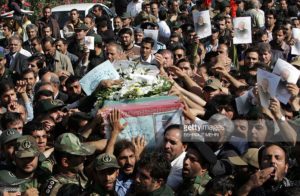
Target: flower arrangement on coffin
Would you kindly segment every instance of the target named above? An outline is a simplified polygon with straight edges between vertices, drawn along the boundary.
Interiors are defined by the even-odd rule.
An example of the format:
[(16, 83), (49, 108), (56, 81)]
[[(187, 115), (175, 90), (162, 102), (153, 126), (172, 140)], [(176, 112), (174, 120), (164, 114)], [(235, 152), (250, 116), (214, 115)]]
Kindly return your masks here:
[(173, 84), (168, 80), (158, 75), (156, 76), (147, 74), (151, 70), (141, 67), (139, 67), (137, 63), (132, 65), (128, 65), (130, 66), (125, 69), (119, 68), (117, 70), (123, 82), (119, 85), (115, 85), (110, 88), (103, 88), (97, 92), (97, 97), (96, 106), (102, 106), (105, 100), (112, 100), (119, 101), (117, 100), (131, 99), (129, 100), (145, 97), (149, 97), (167, 95)]

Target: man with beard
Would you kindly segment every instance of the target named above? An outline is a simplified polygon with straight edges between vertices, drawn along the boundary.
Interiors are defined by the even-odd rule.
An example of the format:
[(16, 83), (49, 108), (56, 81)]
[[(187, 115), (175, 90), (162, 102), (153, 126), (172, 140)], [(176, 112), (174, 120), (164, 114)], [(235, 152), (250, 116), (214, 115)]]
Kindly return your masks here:
[(44, 185), (42, 191), (46, 195), (56, 195), (60, 188), (67, 184), (75, 184), (82, 192), (86, 187), (88, 179), (84, 173), (84, 166), (85, 156), (93, 154), (95, 150), (90, 145), (82, 144), (77, 136), (71, 133), (64, 133), (59, 136), (56, 140), (55, 145), (54, 156), (57, 163), (54, 170), (54, 176), (50, 177)]
[(136, 151), (135, 147), (133, 143), (127, 140), (119, 140), (115, 145), (114, 155), (117, 157), (118, 162), (120, 166), (120, 172), (117, 180), (116, 189), (115, 189), (119, 195), (125, 196), (128, 191), (129, 193), (134, 179), (133, 177), (134, 173), (134, 169), (136, 162), (136, 157), (135, 155)]
[(47, 37), (42, 40), (42, 44), (43, 50), (45, 54), (46, 58), (46, 65), (51, 71), (59, 73), (62, 72), (66, 72), (72, 74), (74, 74), (73, 68), (70, 60), (69, 57), (61, 53), (57, 50), (56, 49), (54, 42), (52, 38)]
[(80, 78), (75, 76), (70, 76), (66, 81), (65, 85), (66, 85), (68, 97), (67, 103), (70, 104), (74, 103), (74, 102), (78, 101), (85, 96), (82, 90), (81, 86), (79, 82)]
[(167, 185), (167, 179), (171, 169), (171, 166), (165, 155), (162, 153), (152, 153), (154, 152), (145, 154), (144, 155), (138, 163), (137, 170), (137, 174), (135, 180), (135, 191), (136, 195), (147, 195), (158, 196), (162, 195), (167, 196), (173, 196), (174, 194), (173, 190)]
[(22, 78), (26, 83), (26, 92), (28, 96), (32, 103), (33, 100), (34, 94), (33, 90), (36, 83), (36, 79), (37, 75), (35, 74), (33, 70), (29, 69), (25, 70), (22, 74)]
[(61, 110), (62, 107), (65, 106), (63, 102), (60, 100), (54, 100), (44, 99), (46, 100), (41, 100), (36, 103), (34, 111), (35, 112), (34, 115), (35, 117), (39, 117), (41, 115), (48, 116), (57, 124), (62, 122), (63, 118), (65, 115)]
[(39, 34), (39, 37), (42, 37), (42, 30), (44, 26), (50, 26), (52, 30), (53, 34), (53, 36), (55, 39), (60, 38), (60, 30), (58, 22), (52, 15), (51, 7), (49, 6), (45, 6), (43, 9), (43, 17), (37, 21), (38, 30)]
[(290, 47), (285, 41), (285, 30), (283, 26), (279, 26), (274, 32), (274, 38), (270, 43), (272, 49), (274, 50), (278, 50), (282, 52), (285, 59), (289, 59), (288, 58), (290, 51), (291, 48)]
[(165, 129), (164, 136), (163, 148), (164, 154), (167, 160), (168, 160), (172, 167), (170, 173), (168, 177), (167, 184), (175, 191), (182, 182), (182, 174), (183, 160), (185, 156), (186, 144), (182, 142), (182, 131), (180, 127), (180, 125), (175, 124), (169, 126)]
[(184, 165), (182, 171), (182, 175), (184, 180), (182, 185), (180, 188), (180, 194), (178, 194), (182, 196), (189, 195), (201, 195), (205, 189), (205, 185), (208, 183), (211, 178), (208, 173), (208, 169), (217, 162), (217, 158), (214, 154), (210, 147), (203, 142), (191, 142), (188, 147), (186, 155), (184, 159)]
[(133, 30), (130, 28), (124, 28), (119, 31), (119, 35), (121, 43), (122, 46), (124, 51), (127, 56), (127, 57), (132, 59), (137, 58), (140, 54), (140, 47), (134, 44), (134, 39)]
[(293, 182), (289, 180), (285, 177), (289, 167), (288, 159), (288, 154), (285, 148), (277, 144), (273, 144), (271, 143), (259, 149), (258, 158), (259, 162), (260, 170), (251, 176), (249, 180), (238, 190), (238, 195), (272, 195), (276, 192), (285, 187), (289, 187), (293, 186)]
[(120, 167), (115, 156), (107, 153), (103, 153), (95, 158), (93, 166), (94, 172), (94, 181), (92, 185), (91, 186), (90, 190), (88, 190), (88, 195), (100, 195), (113, 196), (118, 195), (115, 191), (115, 186), (119, 172)]

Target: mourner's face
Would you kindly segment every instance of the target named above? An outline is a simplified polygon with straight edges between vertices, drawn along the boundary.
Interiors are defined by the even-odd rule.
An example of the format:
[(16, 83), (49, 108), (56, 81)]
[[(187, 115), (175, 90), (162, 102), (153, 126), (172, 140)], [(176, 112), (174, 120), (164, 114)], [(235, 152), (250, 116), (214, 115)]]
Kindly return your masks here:
[(32, 136), (35, 138), (38, 145), (39, 150), (40, 152), (44, 152), (46, 150), (47, 138), (47, 134), (45, 130), (37, 130), (32, 132)]
[(250, 123), (249, 136), (249, 138), (253, 145), (259, 147), (265, 142), (267, 136), (268, 130), (267, 126), (266, 125), (266, 121), (264, 119), (261, 119), (254, 121)]
[(194, 149), (190, 148), (187, 151), (187, 153), (184, 159), (182, 173), (183, 178), (193, 178), (197, 176), (198, 175), (204, 175), (202, 174), (206, 171), (201, 164), (203, 161), (199, 155), (199, 152)]
[(34, 29), (29, 29), (27, 32), (28, 38), (31, 39), (37, 36), (37, 31)]
[(164, 136), (164, 152), (167, 158), (170, 162), (177, 158), (181, 153), (185, 151), (186, 147), (182, 142), (181, 134), (179, 129), (170, 129), (172, 130), (168, 130)]
[(136, 191), (138, 193), (148, 193), (152, 192), (157, 189), (159, 188), (158, 182), (151, 177), (150, 172), (151, 171), (144, 169), (146, 168), (138, 168), (138, 169), (135, 180), (136, 188), (135, 192)]
[(119, 173), (119, 170), (115, 168), (107, 168), (109, 169), (100, 170), (102, 171), (97, 171), (97, 177), (96, 177), (99, 182), (100, 186), (104, 188), (106, 191), (110, 191), (114, 190), (116, 181)]
[(27, 90), (32, 90), (36, 82), (36, 79), (33, 72), (30, 72), (28, 73), (23, 76), (23, 79), (27, 82), (26, 89)]
[(36, 157), (22, 158), (15, 158), (15, 162), (17, 167), (18, 167), (18, 169), (22, 170), (22, 172), (29, 174), (29, 173), (33, 173), (36, 169), (38, 165), (38, 156), (34, 156)]
[(131, 43), (132, 45), (132, 41), (133, 41), (131, 36), (128, 34), (125, 34), (121, 35), (121, 41), (122, 45), (126, 46), (130, 46)]
[(114, 29), (121, 29), (123, 24), (122, 20), (120, 19), (122, 18), (116, 18), (113, 20), (114, 24), (113, 22), (114, 26)]
[(271, 177), (269, 180), (271, 181), (278, 182), (282, 181), (286, 174), (288, 170), (288, 164), (285, 156), (285, 152), (279, 147), (275, 145), (274, 145), (267, 147), (264, 151), (262, 155), (261, 165), (261, 169), (264, 169), (270, 167), (274, 167), (275, 169), (273, 173), (271, 173)]
[(140, 50), (141, 54), (141, 55), (143, 58), (144, 59), (150, 58), (148, 57), (150, 56), (152, 51), (152, 47), (150, 43), (143, 43), (141, 47), (141, 52)]
[(121, 169), (125, 174), (129, 175), (133, 173), (136, 161), (136, 158), (134, 153), (131, 149), (127, 148), (129, 149), (125, 149), (119, 154), (118, 159), (118, 164), (120, 165)]
[(10, 103), (17, 101), (17, 98), (16, 93), (14, 89), (11, 89), (3, 93), (1, 98), (2, 104), (6, 106), (7, 105)]
[(15, 39), (11, 40), (11, 41), (9, 45), (10, 51), (10, 52), (15, 53), (20, 51), (21, 49), (21, 42), (18, 40)]
[(43, 14), (45, 18), (48, 18), (46, 19), (50, 18), (51, 14), (51, 9), (47, 9), (49, 8), (45, 9)]

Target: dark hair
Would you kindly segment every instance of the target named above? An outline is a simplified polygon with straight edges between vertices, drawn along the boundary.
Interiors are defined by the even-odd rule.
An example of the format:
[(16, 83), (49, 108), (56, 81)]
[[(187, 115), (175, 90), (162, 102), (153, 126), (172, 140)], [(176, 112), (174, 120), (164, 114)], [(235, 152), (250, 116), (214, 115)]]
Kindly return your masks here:
[(23, 128), (23, 135), (32, 135), (32, 131), (33, 132), (37, 130), (44, 130), (44, 127), (42, 123), (37, 121), (31, 121), (27, 123), (26, 123)]
[(276, 20), (276, 14), (277, 14), (275, 9), (269, 9), (265, 10), (265, 16), (272, 15), (273, 15), (273, 16)]
[(124, 139), (120, 140), (115, 144), (114, 152), (114, 154), (118, 159), (118, 157), (121, 153), (123, 151), (126, 149), (128, 149), (135, 153), (135, 147), (131, 141)]
[(129, 34), (131, 37), (133, 34), (133, 32), (131, 28), (128, 28), (127, 27), (120, 29), (120, 31), (118, 33), (119, 37), (120, 37), (124, 34)]
[(38, 44), (41, 44), (42, 42), (42, 41), (39, 37), (35, 37), (30, 40), (31, 42), (36, 41), (37, 41)]
[(162, 20), (166, 20), (168, 16), (168, 14), (166, 10), (163, 9), (159, 11), (159, 18), (162, 22)]
[(44, 54), (40, 53), (34, 53), (34, 54), (26, 60), (29, 62), (37, 61), (37, 66), (39, 69), (43, 67), (44, 66), (45, 58)]
[(8, 23), (4, 23), (3, 25), (3, 29), (5, 27), (7, 27), (9, 31), (13, 32), (13, 27)]
[(147, 153), (146, 153), (142, 156), (137, 165), (138, 165), (138, 168), (142, 168), (145, 169), (150, 172), (150, 176), (156, 180), (163, 179), (164, 181), (164, 183), (166, 183), (168, 176), (170, 172), (171, 168), (170, 162), (168, 161), (166, 157), (163, 153), (153, 152), (149, 152)]
[(14, 86), (15, 87), (13, 83), (5, 80), (5, 81), (0, 82), (0, 93), (1, 95), (10, 90), (15, 90)]
[(191, 69), (194, 69), (194, 65), (186, 58), (182, 58), (181, 60), (180, 58), (176, 64), (177, 68), (179, 65), (180, 64), (184, 62), (188, 62), (190, 65)]
[(2, 127), (4, 130), (7, 129), (7, 125), (10, 123), (18, 121), (22, 121), (23, 123), (23, 121), (22, 117), (20, 113), (12, 112), (8, 112), (4, 113), (1, 119), (1, 123)]
[(260, 168), (262, 163), (263, 154), (267, 148), (271, 147), (272, 146), (276, 146), (280, 148), (284, 151), (285, 155), (285, 163), (287, 164), (289, 160), (289, 157), (287, 149), (286, 149), (281, 145), (278, 143), (267, 143), (259, 149), (258, 154), (258, 161)]
[(216, 193), (223, 195), (227, 195), (225, 194), (229, 191), (235, 192), (233, 190), (235, 187), (234, 181), (234, 177), (232, 175), (229, 175), (225, 176), (218, 176), (210, 180), (205, 186), (205, 191), (208, 192), (213, 191), (213, 194), (217, 194)]
[(53, 48), (54, 45), (54, 41), (53, 38), (49, 37), (46, 37), (42, 39), (42, 45), (44, 45), (49, 42)]
[(69, 44), (68, 43), (66, 39), (62, 38), (59, 38), (55, 40), (55, 44), (56, 44), (60, 41), (65, 45)]
[(70, 12), (71, 13), (75, 11), (76, 11), (77, 15), (79, 13), (77, 9), (71, 9)]
[(183, 129), (182, 130), (182, 125), (178, 124), (172, 124), (168, 126), (164, 131), (164, 135), (169, 131), (173, 129), (178, 129), (180, 134), (182, 135), (182, 131)]
[(29, 73), (33, 73), (35, 79), (37, 76), (37, 75), (33, 70), (29, 69), (25, 69), (21, 74), (23, 79), (24, 75), (25, 75)]
[(247, 49), (244, 54), (245, 54), (245, 57), (248, 53), (252, 52), (256, 52), (259, 56), (259, 49), (256, 47), (251, 47)]
[(44, 13), (46, 9), (50, 9), (51, 11), (51, 6), (50, 5), (45, 5), (47, 6), (44, 6), (43, 11)]
[(66, 88), (67, 87), (74, 83), (75, 82), (80, 80), (80, 77), (72, 75), (70, 76), (69, 76), (65, 83)]
[(154, 46), (154, 42), (155, 42), (153, 38), (149, 37), (145, 37), (145, 39), (144, 37), (141, 43), (142, 46), (144, 43), (150, 43), (152, 48)]

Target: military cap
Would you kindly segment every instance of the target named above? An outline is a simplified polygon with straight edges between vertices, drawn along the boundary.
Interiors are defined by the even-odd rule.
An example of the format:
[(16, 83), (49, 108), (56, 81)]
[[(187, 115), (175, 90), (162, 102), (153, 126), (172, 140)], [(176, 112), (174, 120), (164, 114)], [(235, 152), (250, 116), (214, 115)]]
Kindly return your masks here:
[(95, 160), (94, 161), (94, 168), (98, 171), (99, 171), (110, 168), (120, 168), (120, 166), (118, 164), (117, 160), (115, 156), (107, 153), (103, 153), (103, 154), (97, 156)]
[(212, 150), (208, 145), (203, 142), (190, 142), (188, 147), (191, 148), (192, 148), (198, 151), (205, 161), (211, 165), (213, 165), (217, 162), (217, 158), (213, 151)]
[(121, 19), (124, 19), (131, 18), (131, 17), (130, 13), (126, 12), (125, 12), (121, 15)]
[(102, 44), (102, 37), (100, 35), (96, 34), (94, 36), (94, 44)]
[(7, 186), (7, 187), (18, 186), (28, 181), (28, 179), (23, 179), (25, 178), (21, 179), (17, 178), (11, 171), (5, 170), (0, 170), (0, 187)]
[(91, 146), (80, 142), (79, 138), (75, 135), (72, 133), (64, 133), (57, 137), (54, 145), (56, 151), (64, 152), (72, 155), (85, 156), (93, 154), (95, 152), (95, 148), (91, 147)]
[(80, 24), (76, 27), (74, 28), (75, 32), (77, 30), (83, 30), (87, 31), (89, 28), (84, 24), (82, 23)]
[(29, 135), (25, 135), (20, 137), (19, 137), (16, 142), (15, 155), (18, 158), (25, 158), (39, 156), (40, 154), (38, 147), (38, 145), (34, 137), (33, 137)]
[(241, 156), (228, 157), (230, 162), (235, 165), (243, 166), (247, 166), (250, 165), (254, 167), (259, 169), (258, 158), (258, 153), (259, 149), (255, 148), (249, 148), (246, 153), (245, 153), (240, 157)]
[(4, 131), (3, 131), (0, 137), (0, 144), (3, 145), (13, 140), (17, 139), (22, 136), (16, 129), (8, 129)]
[(222, 85), (220, 81), (221, 80), (219, 80), (215, 78), (211, 78), (207, 80), (205, 84), (204, 89), (208, 87), (209, 87), (216, 90), (222, 90)]
[(61, 108), (65, 106), (66, 105), (62, 102), (64, 101), (58, 100), (51, 100), (48, 99), (44, 100), (38, 101), (35, 107), (35, 110), (39, 113), (46, 113), (52, 110)]

